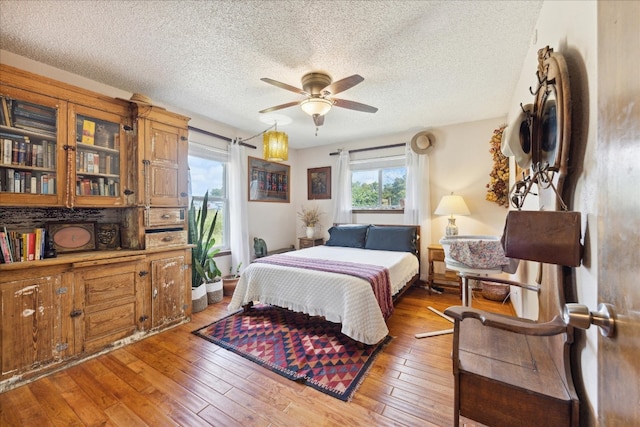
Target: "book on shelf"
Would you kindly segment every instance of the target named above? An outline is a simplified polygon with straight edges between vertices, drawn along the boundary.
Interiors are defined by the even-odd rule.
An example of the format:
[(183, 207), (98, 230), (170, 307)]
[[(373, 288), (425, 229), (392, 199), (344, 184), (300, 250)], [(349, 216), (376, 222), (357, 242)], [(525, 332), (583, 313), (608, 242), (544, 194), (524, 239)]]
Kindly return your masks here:
[(16, 116), (14, 120), (14, 127), (19, 128), (25, 128), (30, 129), (43, 130), (49, 132), (55, 132), (56, 128), (55, 124), (49, 124), (27, 118)]
[(17, 193), (21, 193), (21, 178), (20, 173), (19, 171), (15, 171), (14, 174), (14, 188), (13, 192)]
[(12, 126), (12, 122), (10, 113), (9, 104), (10, 100), (8, 100), (4, 97), (0, 97), (1, 107), (3, 112), (4, 118), (3, 124), (10, 127)]
[(46, 142), (47, 141), (43, 141), (41, 145), (34, 145), (35, 151), (34, 157), (35, 161), (35, 162), (34, 166), (39, 167), (44, 167), (44, 156), (43, 158), (44, 149), (43, 147)]
[(0, 233), (0, 251), (2, 252), (3, 258), (4, 263), (13, 263), (13, 258), (9, 241), (9, 237), (5, 226), (3, 229)]
[(35, 253), (36, 247), (35, 243), (36, 237), (34, 232), (29, 232), (27, 233), (23, 233), (23, 237), (25, 253), (25, 257), (27, 261), (31, 261), (35, 260)]
[(89, 145), (93, 145), (95, 140), (95, 122), (84, 119), (83, 122), (82, 132), (82, 136), (81, 143)]
[(31, 119), (36, 122), (55, 126), (56, 122), (56, 110), (53, 108), (39, 105), (20, 100), (14, 100), (13, 105), (13, 110), (14, 119), (17, 123), (19, 117)]
[(5, 164), (10, 164), (12, 163), (12, 159), (13, 141), (10, 139), (5, 138), (4, 140), (3, 138), (3, 154), (2, 163)]

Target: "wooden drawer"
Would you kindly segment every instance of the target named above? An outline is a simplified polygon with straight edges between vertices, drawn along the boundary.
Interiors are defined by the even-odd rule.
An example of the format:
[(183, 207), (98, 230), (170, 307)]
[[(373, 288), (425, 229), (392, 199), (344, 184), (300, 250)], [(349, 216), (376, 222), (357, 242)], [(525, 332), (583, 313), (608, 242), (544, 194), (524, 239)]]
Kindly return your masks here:
[(152, 228), (177, 227), (176, 226), (184, 227), (187, 215), (186, 208), (150, 208), (148, 216), (148, 222), (147, 227)]
[(153, 233), (145, 233), (145, 248), (148, 249), (164, 247), (186, 245), (188, 242), (188, 235), (186, 230), (182, 230), (178, 231), (168, 231)]
[(322, 238), (299, 238), (299, 247), (300, 249), (313, 247), (313, 246), (317, 246), (324, 245), (324, 239)]

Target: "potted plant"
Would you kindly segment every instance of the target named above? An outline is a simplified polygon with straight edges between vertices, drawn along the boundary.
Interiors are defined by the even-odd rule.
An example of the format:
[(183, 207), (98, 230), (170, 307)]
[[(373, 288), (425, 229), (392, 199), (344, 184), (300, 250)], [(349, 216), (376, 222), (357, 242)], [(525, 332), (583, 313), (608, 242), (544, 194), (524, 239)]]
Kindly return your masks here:
[(306, 238), (313, 238), (315, 234), (315, 229), (316, 225), (320, 222), (320, 217), (322, 213), (317, 205), (307, 209), (303, 206), (301, 211), (297, 213), (306, 228)]
[(236, 268), (235, 273), (233, 272), (233, 268), (231, 265), (229, 269), (229, 274), (222, 277), (223, 294), (226, 296), (230, 296), (233, 295), (235, 288), (240, 277), (240, 271), (242, 264), (240, 262)]
[[(214, 257), (220, 251), (215, 246), (214, 230), (217, 222), (218, 212), (216, 210), (212, 220), (208, 221), (208, 193), (204, 193), (203, 204), (201, 208), (196, 208), (193, 199), (188, 213), (189, 231), (189, 243), (193, 245), (192, 250), (192, 300), (193, 304), (192, 311), (195, 312), (203, 310), (209, 302), (220, 302), (222, 294), (219, 299), (215, 296), (220, 288), (219, 278), (221, 273), (216, 264)], [(208, 293), (212, 294), (210, 299)]]

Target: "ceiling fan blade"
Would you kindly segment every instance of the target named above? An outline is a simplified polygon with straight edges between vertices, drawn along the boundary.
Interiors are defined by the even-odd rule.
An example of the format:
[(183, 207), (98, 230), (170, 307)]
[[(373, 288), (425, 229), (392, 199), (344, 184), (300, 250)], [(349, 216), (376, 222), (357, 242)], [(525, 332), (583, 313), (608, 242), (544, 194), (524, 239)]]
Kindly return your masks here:
[(298, 101), (293, 101), (295, 102), (291, 102), (275, 106), (259, 111), (259, 113), (266, 113), (283, 109), (291, 107), (300, 104), (300, 102)]
[(374, 113), (378, 111), (378, 108), (374, 107), (364, 104), (353, 101), (341, 99), (331, 98), (335, 106), (363, 112)]
[(295, 93), (296, 93), (307, 96), (309, 94), (301, 89), (269, 78), (261, 78), (262, 81), (283, 89), (291, 91)]
[(345, 78), (332, 83), (323, 89), (323, 91), (326, 91), (334, 95), (341, 92), (346, 90), (362, 82), (364, 79), (363, 77), (357, 74)]
[(311, 117), (313, 117), (313, 120), (316, 126), (322, 126), (324, 122), (324, 115), (321, 115), (315, 114)]

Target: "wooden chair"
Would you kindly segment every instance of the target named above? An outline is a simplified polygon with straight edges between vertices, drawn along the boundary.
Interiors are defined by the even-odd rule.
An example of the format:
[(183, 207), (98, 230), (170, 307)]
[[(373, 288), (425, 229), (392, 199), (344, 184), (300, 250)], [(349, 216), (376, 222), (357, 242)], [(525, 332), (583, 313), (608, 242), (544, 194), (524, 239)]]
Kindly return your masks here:
[[(573, 338), (573, 329), (562, 321), (562, 310), (565, 304), (563, 284), (563, 266), (539, 263), (539, 268), (544, 268), (539, 275), (541, 285), (539, 289), (539, 321), (495, 314), (464, 306), (451, 307), (444, 312), (454, 320), (453, 357), (453, 369), (455, 380), (454, 425), (458, 426), (461, 415), (491, 426), (578, 426), (579, 402), (574, 388), (569, 361), (569, 353)], [(466, 278), (526, 287), (530, 289), (530, 285), (492, 277), (470, 276)]]

